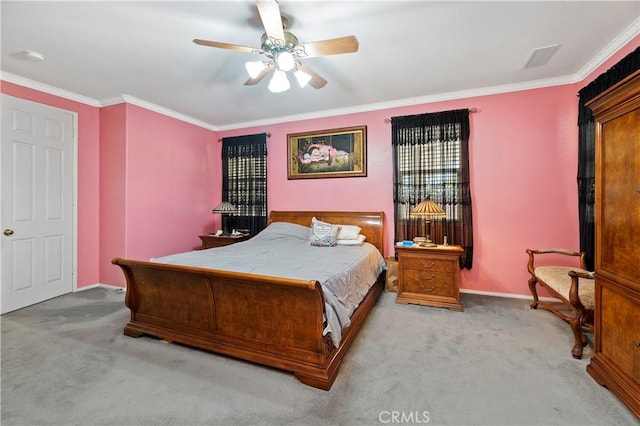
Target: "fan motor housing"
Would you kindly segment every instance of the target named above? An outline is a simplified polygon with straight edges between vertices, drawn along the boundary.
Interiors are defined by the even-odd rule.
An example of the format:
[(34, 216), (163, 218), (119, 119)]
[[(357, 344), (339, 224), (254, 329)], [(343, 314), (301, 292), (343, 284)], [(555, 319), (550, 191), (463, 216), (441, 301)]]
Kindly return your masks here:
[(261, 40), (261, 49), (266, 53), (270, 54), (274, 51), (281, 50), (285, 49), (295, 54), (296, 47), (300, 44), (296, 36), (290, 32), (284, 31), (285, 40), (280, 40), (268, 37), (267, 33), (263, 33)]

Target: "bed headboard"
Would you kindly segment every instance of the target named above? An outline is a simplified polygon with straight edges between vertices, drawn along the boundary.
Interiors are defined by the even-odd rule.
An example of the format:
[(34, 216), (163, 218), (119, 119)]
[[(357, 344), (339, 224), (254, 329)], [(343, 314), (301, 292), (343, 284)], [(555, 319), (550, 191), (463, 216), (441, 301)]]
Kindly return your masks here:
[(383, 227), (384, 223), (384, 212), (350, 212), (328, 211), (271, 211), (268, 219), (268, 223), (277, 222), (287, 222), (294, 223), (310, 227), (312, 218), (315, 217), (319, 220), (334, 224), (355, 225), (361, 227), (361, 233), (367, 237), (366, 241), (372, 244), (384, 255), (384, 231)]

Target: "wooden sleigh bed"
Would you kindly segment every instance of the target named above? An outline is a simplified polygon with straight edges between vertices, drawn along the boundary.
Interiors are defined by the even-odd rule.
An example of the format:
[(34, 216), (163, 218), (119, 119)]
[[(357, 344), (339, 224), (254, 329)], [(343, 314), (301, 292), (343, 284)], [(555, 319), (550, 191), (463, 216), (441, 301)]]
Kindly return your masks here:
[[(325, 306), (323, 293), (319, 282), (202, 268), (116, 258), (112, 262), (120, 267), (125, 274), (127, 285), (125, 302), (131, 313), (130, 320), (124, 329), (124, 335), (138, 337), (144, 334), (292, 372), (304, 384), (326, 390), (330, 389), (337, 375), (340, 363), (384, 288), (384, 270), (351, 316), (351, 324), (343, 330), (339, 347), (335, 347), (329, 336), (323, 335)], [(383, 254), (383, 212), (328, 212), (272, 211), (269, 216), (269, 222), (287, 222), (309, 226), (313, 217), (326, 222), (360, 226), (362, 235)]]

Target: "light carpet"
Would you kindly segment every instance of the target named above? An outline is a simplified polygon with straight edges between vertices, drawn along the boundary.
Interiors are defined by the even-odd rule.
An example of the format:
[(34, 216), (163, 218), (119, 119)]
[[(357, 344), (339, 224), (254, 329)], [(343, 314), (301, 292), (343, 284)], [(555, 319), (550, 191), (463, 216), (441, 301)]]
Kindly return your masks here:
[(390, 424), (485, 425), (637, 425), (639, 420), (607, 389), (598, 385), (585, 371), (591, 349), (586, 347), (584, 360), (571, 358), (572, 335), (568, 326), (547, 311), (529, 309), (529, 301), (467, 294), (462, 294), (463, 312), (394, 303), (396, 294), (384, 292), (346, 356), (331, 391), (326, 392), (303, 385), (289, 373), (147, 337), (135, 339), (122, 335), (129, 316), (123, 293), (101, 287), (66, 295), (2, 316), (1, 381), (1, 425), (381, 425)]

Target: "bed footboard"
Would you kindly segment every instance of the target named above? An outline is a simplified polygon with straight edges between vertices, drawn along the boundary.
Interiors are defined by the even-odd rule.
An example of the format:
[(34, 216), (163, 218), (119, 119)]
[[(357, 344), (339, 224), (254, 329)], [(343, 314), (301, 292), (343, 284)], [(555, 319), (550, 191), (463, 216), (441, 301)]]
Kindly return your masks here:
[(352, 324), (345, 332), (339, 348), (335, 348), (330, 339), (322, 334), (323, 326), (324, 300), (320, 284), (316, 281), (307, 281), (132, 260), (117, 258), (111, 261), (121, 268), (127, 280), (126, 305), (131, 310), (131, 318), (124, 330), (125, 335), (136, 337), (145, 334), (293, 372), (301, 382), (327, 391), (335, 379), (340, 361), (368, 313), (382, 291), (384, 279), (379, 279), (352, 317)]

